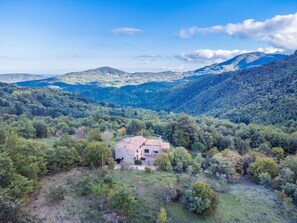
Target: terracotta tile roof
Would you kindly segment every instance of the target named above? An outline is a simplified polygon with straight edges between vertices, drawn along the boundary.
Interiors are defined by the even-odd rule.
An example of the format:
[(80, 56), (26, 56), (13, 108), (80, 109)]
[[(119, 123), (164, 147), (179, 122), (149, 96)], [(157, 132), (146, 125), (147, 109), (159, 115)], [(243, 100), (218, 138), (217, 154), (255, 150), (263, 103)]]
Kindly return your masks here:
[(132, 137), (124, 139), (115, 146), (115, 149), (119, 149), (124, 148), (131, 150), (135, 150), (142, 146), (145, 142), (146, 140), (147, 139), (141, 136), (134, 136), (136, 137)]
[(170, 144), (166, 142), (164, 142), (160, 139), (147, 139), (141, 136), (134, 136), (136, 137), (132, 137), (124, 139), (115, 146), (115, 149), (123, 149), (123, 148), (131, 150), (136, 150), (140, 148), (140, 147), (144, 145), (147, 146), (161, 146), (163, 150), (164, 149), (170, 149)]

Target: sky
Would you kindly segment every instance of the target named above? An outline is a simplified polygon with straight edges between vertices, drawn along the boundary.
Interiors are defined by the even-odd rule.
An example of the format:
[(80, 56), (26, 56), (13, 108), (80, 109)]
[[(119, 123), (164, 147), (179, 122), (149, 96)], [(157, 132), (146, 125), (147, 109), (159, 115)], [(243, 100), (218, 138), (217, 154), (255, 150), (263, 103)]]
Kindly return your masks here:
[(284, 53), (289, 54), (297, 49), (297, 0), (171, 0), (43, 0), (0, 0), (0, 73), (14, 73), (59, 74), (107, 66), (131, 72), (140, 71), (162, 71), (166, 70), (183, 71), (196, 69), (210, 64), (224, 61), (242, 53), (257, 51), (268, 53)]

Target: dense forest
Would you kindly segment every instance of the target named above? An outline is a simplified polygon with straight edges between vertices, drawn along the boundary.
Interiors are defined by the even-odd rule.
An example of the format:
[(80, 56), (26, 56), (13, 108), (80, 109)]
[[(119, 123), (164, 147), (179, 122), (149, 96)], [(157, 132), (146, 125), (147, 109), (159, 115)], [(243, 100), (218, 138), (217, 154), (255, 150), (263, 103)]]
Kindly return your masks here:
[[(109, 104), (94, 102), (72, 93), (63, 92), (59, 90), (22, 88), (7, 84), (1, 84), (0, 90), (1, 94), (0, 157), (0, 190), (1, 200), (0, 215), (3, 221), (20, 222), (29, 222), (30, 217), (18, 209), (29, 200), (30, 194), (39, 188), (38, 178), (46, 174), (51, 174), (77, 167), (100, 167), (107, 165), (112, 169), (115, 164), (113, 160), (112, 142), (118, 138), (132, 135), (161, 136), (172, 144), (173, 150), (158, 156), (155, 163), (161, 170), (177, 173), (177, 183), (181, 181), (178, 174), (188, 174), (193, 177), (198, 176), (203, 170), (214, 176), (225, 176), (226, 180), (230, 182), (239, 180), (243, 177), (271, 188), (279, 190), (282, 201), (286, 202), (297, 203), (297, 171), (296, 167), (297, 133), (294, 127), (281, 128), (270, 125), (237, 123), (205, 116), (190, 116), (186, 114), (176, 114), (163, 111), (158, 112), (144, 109), (126, 108), (118, 108)], [(217, 194), (206, 183), (196, 183), (189, 188), (190, 183), (184, 187), (174, 187), (168, 196), (169, 201), (183, 197), (178, 202), (184, 204), (187, 210), (198, 214), (212, 213), (217, 207)], [(109, 209), (129, 218), (134, 209), (135, 202), (133, 193), (125, 187), (109, 187), (110, 179), (102, 177), (106, 179), (93, 184), (92, 189), (83, 187), (83, 193), (109, 197)], [(53, 199), (62, 199), (64, 191), (60, 188), (54, 188), (51, 192)], [(51, 146), (39, 140), (53, 137), (57, 138)], [(207, 193), (203, 199), (199, 193)], [(126, 206), (121, 207), (121, 202), (125, 202)], [(237, 78), (237, 74), (227, 74)], [(173, 189), (175, 195), (170, 196)], [(154, 218), (149, 218), (148, 223)]]

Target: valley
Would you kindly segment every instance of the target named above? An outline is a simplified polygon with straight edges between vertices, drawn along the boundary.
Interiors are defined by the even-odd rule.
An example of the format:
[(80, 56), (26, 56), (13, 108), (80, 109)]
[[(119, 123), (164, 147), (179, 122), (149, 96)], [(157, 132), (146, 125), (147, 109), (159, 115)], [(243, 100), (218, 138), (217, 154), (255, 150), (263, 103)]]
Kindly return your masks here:
[(297, 0), (252, 0), (246, 1), (214, 0), (202, 1), (144, 0), (140, 1), (116, 0), (85, 1), (53, 0), (34, 1), (30, 0), (0, 0), (0, 223), (246, 223), (297, 223)]

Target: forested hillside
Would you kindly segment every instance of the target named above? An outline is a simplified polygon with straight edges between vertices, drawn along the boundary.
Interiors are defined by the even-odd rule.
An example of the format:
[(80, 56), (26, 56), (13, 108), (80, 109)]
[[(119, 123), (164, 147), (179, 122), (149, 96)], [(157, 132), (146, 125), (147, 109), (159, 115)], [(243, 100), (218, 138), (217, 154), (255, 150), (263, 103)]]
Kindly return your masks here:
[(281, 60), (266, 64), (260, 67), (252, 68), (240, 71), (223, 73), (224, 74), (201, 76), (189, 82), (163, 83), (148, 83), (136, 86), (127, 86), (119, 88), (102, 88), (94, 85), (73, 87), (73, 86), (60, 83), (61, 88), (78, 93), (86, 97), (96, 100), (108, 102), (123, 106), (129, 106), (176, 112), (185, 112), (193, 115), (204, 114), (219, 118), (226, 118), (234, 122), (238, 123), (242, 122), (247, 123), (255, 122), (259, 123), (280, 125), (293, 128), (296, 127), (297, 109), (297, 55), (296, 53)]
[[(229, 121), (202, 116), (194, 117), (184, 114), (172, 114), (142, 109), (128, 108), (118, 108), (110, 105), (100, 104), (85, 99), (78, 95), (57, 90), (21, 88), (6, 84), (1, 84), (0, 137), (1, 142), (0, 151), (0, 219), (7, 222), (36, 222), (20, 209), (20, 205), (29, 202), (33, 192), (39, 190), (39, 178), (47, 174), (59, 174), (77, 167), (83, 168), (87, 171), (95, 167), (100, 171), (100, 179), (90, 177), (74, 182), (70, 180), (62, 185), (47, 187), (45, 205), (68, 203), (68, 199), (77, 199), (81, 202), (90, 197), (91, 206), (83, 206), (90, 212), (82, 213), (80, 217), (87, 217), (89, 222), (93, 221), (95, 215), (104, 223), (105, 213), (114, 213), (121, 218), (134, 222), (154, 222), (161, 205), (165, 205), (169, 209), (168, 203), (173, 204), (183, 213), (184, 218), (190, 218), (193, 223), (197, 218), (189, 213), (196, 209), (189, 208), (194, 198), (188, 192), (191, 184), (197, 181), (198, 177), (204, 176), (200, 168), (206, 169), (214, 178), (219, 174), (226, 175), (226, 181), (239, 180), (241, 176), (250, 178), (256, 182), (282, 191), (282, 203), (290, 198), (293, 203), (297, 203), (296, 176), (292, 173), (295, 169), (297, 141), (295, 128), (283, 130), (274, 126), (236, 124)], [(151, 201), (125, 188), (133, 188), (151, 193), (151, 188), (138, 184), (139, 180), (129, 178), (130, 173), (113, 170), (115, 164), (112, 154), (115, 143), (127, 136), (142, 135), (148, 137), (160, 136), (172, 144), (172, 150), (167, 154), (161, 153), (155, 164), (165, 173), (153, 173), (149, 168), (146, 177), (154, 178), (160, 174), (174, 182), (169, 191), (174, 194), (164, 202), (163, 195), (153, 194), (155, 200)], [(154, 209), (148, 213), (144, 212), (134, 219), (134, 205), (140, 205), (144, 210), (154, 205)], [(101, 210), (94, 208), (98, 197), (109, 198)], [(59, 211), (68, 212), (70, 218), (78, 217), (78, 213), (73, 214), (73, 205), (67, 209), (59, 209)], [(211, 207), (205, 205), (193, 213), (203, 213)], [(158, 179), (156, 187), (165, 188), (166, 182)], [(219, 184), (215, 190), (219, 193), (225, 183), (218, 180)], [(106, 170), (104, 174), (99, 168), (107, 164), (111, 170)], [(124, 203), (134, 200), (128, 207), (120, 204), (122, 198)], [(125, 173), (130, 181), (121, 181)], [(277, 213), (274, 219), (279, 219), (281, 213)], [(287, 215), (288, 218), (296, 219), (293, 215)], [(33, 209), (42, 208), (36, 204)], [(212, 208), (216, 209), (216, 204), (212, 203)], [(174, 217), (174, 208), (170, 212)], [(203, 187), (209, 187), (206, 183)]]
[[(256, 122), (270, 124), (283, 124), (288, 126), (297, 121), (297, 52), (296, 53), (283, 59), (259, 67), (232, 73), (226, 73), (219, 76), (209, 76), (193, 82), (180, 89), (172, 91), (171, 90), (160, 93), (164, 99), (159, 100), (160, 96), (157, 96), (153, 99), (161, 102), (157, 105), (165, 105), (168, 110), (176, 112), (186, 112), (190, 114), (204, 114), (211, 115), (215, 117), (226, 118), (236, 122), (246, 122), (244, 123)], [(165, 99), (163, 94), (167, 94)], [(149, 107), (153, 107), (152, 102)]]

